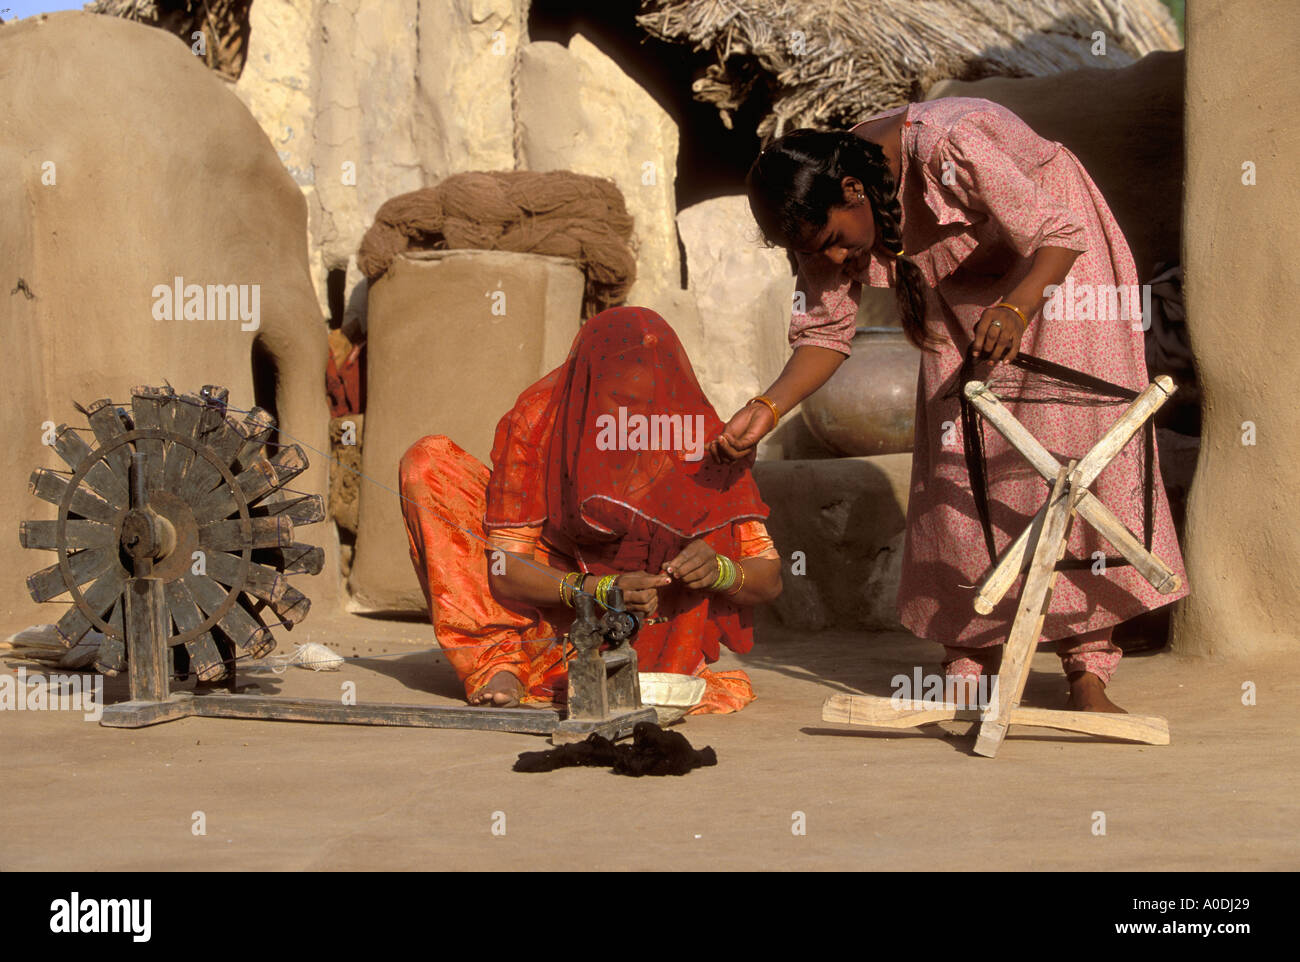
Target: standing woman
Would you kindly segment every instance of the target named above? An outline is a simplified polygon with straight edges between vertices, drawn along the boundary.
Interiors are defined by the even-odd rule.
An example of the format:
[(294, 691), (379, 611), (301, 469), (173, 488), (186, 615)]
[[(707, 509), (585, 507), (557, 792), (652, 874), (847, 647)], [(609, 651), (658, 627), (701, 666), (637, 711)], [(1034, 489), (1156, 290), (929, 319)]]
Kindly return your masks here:
[[(1131, 252), (1105, 201), (1077, 158), (1060, 144), (1042, 139), (1008, 109), (984, 99), (949, 98), (894, 108), (843, 132), (795, 131), (769, 145), (755, 161), (747, 178), (752, 213), (768, 241), (795, 251), (807, 310), (793, 314), (789, 333), (794, 353), (771, 388), (736, 413), (709, 448), (723, 462), (746, 455), (785, 413), (826, 383), (851, 350), (861, 285), (896, 288), (904, 333), (922, 353), (917, 396), (913, 468), (898, 605), (902, 622), (913, 634), (944, 644), (946, 674), (969, 685), (983, 672), (996, 672), (1019, 592), (1013, 588), (988, 617), (973, 612), (973, 590), (992, 567), (963, 455), (958, 377), (968, 347), (991, 364), (1008, 361), (1023, 352), (1137, 391), (1148, 384), (1142, 328), (1129, 311), (1064, 313), (1088, 319), (1044, 319), (1046, 297), (1069, 276), (1075, 290), (1096, 292), (1139, 283)], [(1164, 490), (1155, 483), (1153, 549), (1183, 581), (1179, 591), (1161, 596), (1130, 566), (1060, 572), (1041, 638), (1055, 641), (1070, 684), (1069, 708), (1120, 712), (1104, 692), (1122, 653), (1111, 641), (1113, 625), (1186, 595), (1186, 578)], [(1046, 499), (1040, 475), (991, 431), (986, 446), (990, 517), (998, 553), (1027, 525)], [(1114, 419), (1114, 410), (1082, 404), (1006, 402), (1008, 409), (1061, 461), (1085, 455)], [(1142, 465), (1129, 446), (1090, 488), (1131, 529), (1142, 529)], [(1072, 527), (1067, 556), (1088, 559), (1110, 546), (1086, 524)]]

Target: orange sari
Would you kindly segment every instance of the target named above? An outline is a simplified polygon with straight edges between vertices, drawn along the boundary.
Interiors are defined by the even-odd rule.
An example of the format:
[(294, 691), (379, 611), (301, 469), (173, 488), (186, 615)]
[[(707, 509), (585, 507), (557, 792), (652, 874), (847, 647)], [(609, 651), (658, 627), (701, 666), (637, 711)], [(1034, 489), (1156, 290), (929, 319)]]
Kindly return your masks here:
[[(590, 443), (595, 419), (610, 408), (591, 379), (617, 385), (616, 402), (635, 403), (636, 384), (618, 380), (620, 367), (652, 385), (639, 384), (648, 410), (707, 412), (706, 428), (720, 429), (721, 423), (700, 391), (675, 335), (662, 319), (636, 307), (609, 310), (587, 322), (565, 364), (526, 391), (499, 427), (491, 471), (444, 436), (428, 436), (415, 443), (402, 458), (399, 478), (412, 559), (423, 588), (440, 644), (471, 697), (501, 670), (516, 676), (524, 687), (526, 704), (552, 702), (564, 686), (563, 640), (574, 614), (557, 596), (555, 606), (536, 607), (494, 595), (488, 575), (491, 551), (502, 549), (564, 571), (656, 571), (660, 561), (696, 538), (733, 557), (778, 557), (761, 519), (767, 515), (746, 465), (723, 468), (688, 464), (668, 453), (605, 451)], [(743, 653), (753, 645), (750, 612), (719, 596), (674, 586), (661, 593), (661, 621), (644, 625), (634, 642), (640, 670), (699, 675), (706, 680), (706, 692), (697, 714), (737, 711), (756, 697), (744, 671), (712, 672), (705, 666), (718, 658), (720, 645)], [(612, 332), (633, 346), (613, 355), (599, 346)], [(582, 481), (556, 482), (556, 460)]]

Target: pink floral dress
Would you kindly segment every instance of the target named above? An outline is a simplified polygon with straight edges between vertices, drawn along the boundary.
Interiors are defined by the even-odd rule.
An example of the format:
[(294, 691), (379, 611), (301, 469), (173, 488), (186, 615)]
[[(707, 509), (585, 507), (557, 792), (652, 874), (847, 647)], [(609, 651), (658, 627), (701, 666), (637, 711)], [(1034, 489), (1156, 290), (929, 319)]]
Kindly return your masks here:
[[(972, 609), (977, 587), (991, 567), (964, 460), (959, 399), (950, 393), (979, 317), (1023, 279), (1038, 248), (1051, 245), (1081, 252), (1070, 273), (1075, 304), (1056, 311), (1057, 319), (1032, 316), (1019, 350), (1137, 391), (1148, 385), (1139, 299), (1126, 310), (1086, 310), (1082, 292), (1139, 284), (1129, 247), (1101, 194), (1076, 157), (1061, 144), (1042, 139), (1011, 111), (986, 99), (950, 98), (899, 107), (878, 116), (907, 112), (902, 133), (901, 208), (904, 249), (929, 282), (927, 327), (943, 337), (937, 353), (923, 353), (918, 384), (913, 466), (899, 604), (902, 623), (914, 634), (949, 646), (949, 673), (979, 673), (965, 653), (1006, 640), (1023, 576), (989, 617)], [(1109, 627), (1186, 595), (1186, 575), (1157, 465), (1152, 550), (1184, 580), (1182, 589), (1162, 596), (1131, 566), (1063, 571), (1057, 580), (1042, 640), (1061, 639), (1067, 671), (1082, 667), (1108, 679), (1120, 654), (1109, 641)], [(894, 261), (872, 251), (863, 273), (849, 274), (823, 257), (800, 257), (800, 285), (809, 309), (792, 317), (790, 345), (815, 345), (849, 353), (861, 286), (893, 287)], [(985, 431), (990, 514), (999, 555), (1047, 500), (1048, 483), (989, 426)], [(1062, 463), (1085, 455), (1125, 406), (1007, 402), (1008, 410)], [(1100, 475), (1090, 490), (1141, 538), (1143, 475), (1140, 435)], [(1089, 524), (1075, 517), (1067, 556), (1082, 558), (1118, 554)]]

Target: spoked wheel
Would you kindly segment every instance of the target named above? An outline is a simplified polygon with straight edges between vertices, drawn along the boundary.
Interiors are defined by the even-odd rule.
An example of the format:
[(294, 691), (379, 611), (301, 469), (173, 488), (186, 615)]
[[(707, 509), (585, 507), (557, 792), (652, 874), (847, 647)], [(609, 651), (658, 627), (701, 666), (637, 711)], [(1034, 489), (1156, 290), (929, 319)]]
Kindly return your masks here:
[(80, 409), (88, 418), (90, 433), (61, 424), (51, 444), (71, 472), (39, 468), (31, 475), (30, 491), (59, 508), (55, 521), (21, 521), (20, 538), (25, 547), (55, 552), (57, 560), (26, 579), (31, 597), (41, 603), (68, 594), (72, 603), (55, 625), (61, 639), (70, 649), (93, 628), (105, 634), (95, 665), (104, 674), (118, 674), (127, 664), (125, 617), (130, 582), (143, 576), (163, 584), (167, 640), (175, 674), (208, 682), (225, 679), (236, 656), (262, 657), (275, 647), (272, 626), (293, 626), (305, 617), (311, 601), (286, 580), (292, 573), (319, 573), (323, 564), (323, 549), (294, 541), (294, 526), (323, 520), (325, 507), (319, 495), (288, 497), (282, 488), (309, 465), (300, 446), (274, 443), (275, 420), (259, 407), (245, 413), (227, 411), (227, 389), (206, 385), (199, 394), (176, 394), (170, 387), (135, 387), (129, 411), (105, 399)]

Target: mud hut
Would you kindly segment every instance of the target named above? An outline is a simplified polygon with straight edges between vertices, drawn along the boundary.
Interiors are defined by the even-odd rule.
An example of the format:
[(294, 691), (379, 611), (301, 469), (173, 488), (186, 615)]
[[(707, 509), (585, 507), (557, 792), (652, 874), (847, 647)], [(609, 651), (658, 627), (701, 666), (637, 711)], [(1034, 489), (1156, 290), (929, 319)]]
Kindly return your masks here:
[[(95, 0), (84, 7), (86, 12), (110, 15), (156, 27), (177, 35), (202, 56), (206, 64), (224, 78), (233, 82), (240, 76), (246, 59), (250, 26), (249, 16), (252, 0)], [(199, 41), (195, 34), (202, 34), (202, 49), (195, 47)]]

